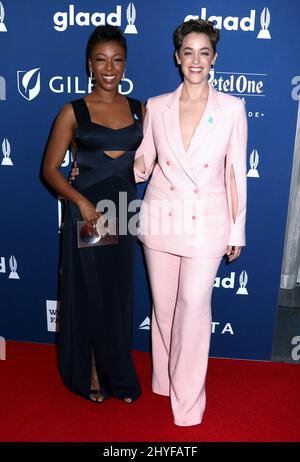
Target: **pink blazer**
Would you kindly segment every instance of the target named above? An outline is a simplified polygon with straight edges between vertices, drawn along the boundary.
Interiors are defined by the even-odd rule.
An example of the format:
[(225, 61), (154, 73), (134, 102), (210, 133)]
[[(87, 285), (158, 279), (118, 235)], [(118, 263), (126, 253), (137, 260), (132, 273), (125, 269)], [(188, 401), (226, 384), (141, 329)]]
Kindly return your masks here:
[[(245, 246), (246, 190), (246, 163), (247, 121), (243, 100), (217, 91), (210, 85), (207, 104), (200, 122), (196, 129), (186, 153), (182, 142), (179, 118), (179, 101), (182, 88), (182, 83), (174, 92), (148, 99), (144, 128), (144, 138), (136, 153), (136, 159), (143, 155), (146, 168), (144, 172), (135, 169), (135, 177), (137, 182), (145, 181), (152, 175), (146, 190), (140, 213), (139, 239), (149, 248), (189, 257), (197, 256), (210, 257), (220, 257), (226, 253), (227, 245)], [(230, 180), (230, 172), (233, 167), (238, 200), (237, 218), (233, 222)]]

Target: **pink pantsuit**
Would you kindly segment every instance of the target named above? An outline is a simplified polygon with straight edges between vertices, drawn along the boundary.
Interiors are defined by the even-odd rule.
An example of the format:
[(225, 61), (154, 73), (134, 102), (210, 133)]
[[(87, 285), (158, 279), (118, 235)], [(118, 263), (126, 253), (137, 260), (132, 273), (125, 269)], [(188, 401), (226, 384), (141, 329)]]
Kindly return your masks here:
[[(141, 209), (139, 239), (143, 242), (153, 297), (152, 332), (153, 364), (153, 375), (152, 386), (155, 393), (170, 396), (175, 424), (185, 426), (200, 424), (205, 408), (205, 380), (211, 332), (211, 294), (215, 277), (222, 257), (227, 252), (227, 245), (245, 246), (246, 188), (246, 160), (247, 122), (243, 100), (216, 91), (210, 85), (207, 105), (186, 152), (182, 144), (179, 116), (179, 101), (182, 88), (181, 84), (175, 92), (148, 99), (144, 128), (144, 138), (136, 154), (136, 158), (144, 157), (145, 171), (135, 170), (136, 182), (145, 181), (152, 174)], [(234, 181), (237, 195), (237, 214), (234, 222), (230, 181)]]

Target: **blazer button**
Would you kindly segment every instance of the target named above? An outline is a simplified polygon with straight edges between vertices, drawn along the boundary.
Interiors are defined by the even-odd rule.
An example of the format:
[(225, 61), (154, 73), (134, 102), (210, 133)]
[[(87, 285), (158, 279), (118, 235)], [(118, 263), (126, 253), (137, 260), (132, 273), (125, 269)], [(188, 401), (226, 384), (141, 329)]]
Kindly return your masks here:
[(168, 164), (166, 165), (170, 165), (170, 161), (165, 162)]
[(172, 184), (170, 187), (171, 192), (172, 191), (176, 190), (175, 189), (175, 188)]
[(204, 163), (204, 168), (207, 168), (208, 166), (207, 162), (205, 165)]
[(194, 193), (198, 193), (200, 191), (198, 189), (194, 189)]
[(192, 217), (193, 220), (196, 220), (196, 216), (194, 214)]
[(168, 216), (172, 216), (172, 213), (170, 212), (169, 211)]

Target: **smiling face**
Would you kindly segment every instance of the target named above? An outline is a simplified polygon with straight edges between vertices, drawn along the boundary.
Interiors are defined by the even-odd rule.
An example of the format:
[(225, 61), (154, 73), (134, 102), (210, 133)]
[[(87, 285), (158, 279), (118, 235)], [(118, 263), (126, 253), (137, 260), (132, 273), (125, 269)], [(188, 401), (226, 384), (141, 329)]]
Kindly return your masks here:
[(181, 69), (184, 76), (184, 80), (192, 84), (198, 84), (207, 81), (211, 65), (215, 63), (217, 54), (214, 54), (213, 48), (209, 39), (205, 33), (192, 32), (185, 36), (182, 42), (182, 46), (176, 54), (177, 63), (181, 66)]
[(97, 85), (107, 91), (114, 90), (120, 82), (123, 76), (126, 62), (125, 51), (121, 44), (116, 41), (108, 41), (97, 43), (92, 49), (89, 60), (89, 67), (92, 72)]

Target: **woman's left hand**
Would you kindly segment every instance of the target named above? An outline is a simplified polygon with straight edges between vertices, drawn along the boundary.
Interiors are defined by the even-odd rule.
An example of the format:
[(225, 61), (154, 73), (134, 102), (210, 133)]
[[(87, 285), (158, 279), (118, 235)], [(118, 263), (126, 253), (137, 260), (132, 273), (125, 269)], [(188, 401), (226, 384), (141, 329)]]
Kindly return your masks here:
[(227, 246), (227, 251), (228, 261), (231, 262), (238, 258), (240, 256), (242, 248), (241, 246)]

